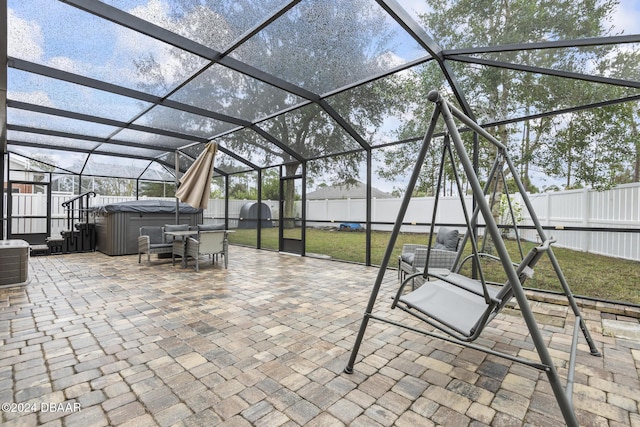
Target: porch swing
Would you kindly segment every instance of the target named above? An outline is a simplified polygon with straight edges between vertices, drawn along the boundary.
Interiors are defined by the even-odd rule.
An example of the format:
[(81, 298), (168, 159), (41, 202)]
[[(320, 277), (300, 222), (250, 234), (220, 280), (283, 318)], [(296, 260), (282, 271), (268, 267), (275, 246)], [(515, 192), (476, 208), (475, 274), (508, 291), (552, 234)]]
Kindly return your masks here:
[[(473, 229), (473, 224), (477, 224), (480, 209), (479, 205), (470, 216), (464, 198), (461, 178), (456, 167), (449, 133), (444, 134), (435, 199), (429, 235), (429, 240), (424, 271), (407, 277), (402, 282), (393, 301), (392, 308), (398, 308), (407, 312), (436, 328), (462, 341), (474, 341), (484, 328), (513, 297), (513, 290), (509, 281), (502, 283), (492, 282), (485, 277), (482, 259), (486, 258), (499, 263), (501, 259), (487, 251), (491, 237), (482, 239), (482, 246), (478, 248), (478, 242)], [(456, 184), (467, 229), (463, 241), (460, 245), (451, 271), (440, 268), (430, 268), (432, 240), (435, 233), (435, 226), (446, 160), (452, 165), (453, 180)], [(483, 198), (490, 194), (489, 206), (496, 204), (499, 184), (502, 184), (508, 207), (507, 211), (515, 236), (520, 257), (520, 263), (512, 263), (522, 286), (527, 278), (532, 277), (536, 263), (554, 240), (549, 239), (541, 245), (533, 248), (524, 256), (512, 199), (509, 193), (505, 172), (506, 150), (497, 149), (495, 159), (485, 187), (483, 191)], [(405, 295), (404, 291), (408, 283), (415, 284), (414, 279), (420, 275), (423, 282), (428, 282), (428, 286), (422, 286)], [(473, 263), (475, 280), (470, 278), (461, 273), (467, 261)], [(460, 260), (462, 253), (469, 241), (473, 252)], [(453, 311), (456, 315), (450, 316)]]
[[(344, 372), (351, 374), (369, 319), (385, 322), (433, 337), (481, 351), (535, 368), (546, 373), (567, 426), (577, 426), (578, 422), (572, 404), (573, 383), (579, 331), (583, 334), (593, 356), (600, 356), (551, 247), (555, 240), (546, 236), (504, 145), (434, 91), (427, 96), (435, 108), (403, 200), (349, 360)], [(436, 125), (441, 115), (447, 128), (443, 140), (437, 189), (441, 189), (445, 163), (450, 161), (462, 206), (467, 229), (451, 269), (429, 268), (429, 252), (424, 270), (404, 277), (391, 305), (409, 314), (438, 330), (423, 329), (373, 314), (373, 309), (417, 179), (434, 136)], [(532, 276), (537, 263), (545, 253), (550, 260), (566, 298), (576, 318), (571, 346), (566, 386), (563, 386), (525, 295), (523, 283)], [(540, 360), (528, 360), (472, 343), (480, 336), (484, 329), (514, 297), (517, 302)], [(496, 154), (486, 185), (482, 188), (455, 124), (454, 117), (491, 144)], [(510, 174), (543, 244), (533, 247), (525, 256), (515, 216), (514, 203), (508, 191), (505, 169)], [(503, 186), (511, 224), (505, 226), (515, 234), (520, 260), (513, 263), (499, 227), (492, 213), (491, 206), (503, 192), (498, 190), (499, 184)], [(473, 194), (476, 207), (470, 215), (465, 204), (461, 178), (455, 163), (456, 155)], [(482, 266), (486, 259), (497, 261), (507, 278), (502, 283), (489, 280)], [(430, 226), (429, 249), (433, 238), (440, 191), (436, 191), (435, 203)], [(475, 232), (480, 219), (484, 220), (484, 235), (480, 248)], [(422, 285), (405, 293), (405, 289), (418, 276), (422, 276)], [(496, 255), (487, 252), (487, 245), (491, 239)], [(471, 254), (463, 258), (463, 252), (469, 242), (471, 247)]]

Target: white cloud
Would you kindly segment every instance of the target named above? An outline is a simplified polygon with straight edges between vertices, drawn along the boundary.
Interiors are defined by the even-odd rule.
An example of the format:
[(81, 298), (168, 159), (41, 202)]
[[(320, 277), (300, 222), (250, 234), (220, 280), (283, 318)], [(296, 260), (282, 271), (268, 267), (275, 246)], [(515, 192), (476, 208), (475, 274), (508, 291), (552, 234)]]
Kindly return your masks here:
[(416, 20), (419, 21), (418, 15), (426, 12), (430, 9), (427, 4), (425, 0), (399, 0), (400, 5)]
[(621, 1), (613, 16), (613, 23), (616, 31), (622, 31), (626, 34), (640, 34), (640, 4), (635, 0), (633, 1)]
[(379, 66), (386, 69), (390, 69), (401, 65), (405, 63), (406, 61), (395, 53), (390, 51), (386, 51), (379, 55), (376, 60)]
[(49, 97), (47, 93), (43, 91), (21, 92), (12, 91), (9, 87), (8, 97), (12, 100), (28, 103), (49, 107), (55, 107), (54, 103)]
[(155, 24), (164, 27), (168, 27), (171, 23), (169, 16), (169, 7), (167, 3), (161, 0), (150, 0), (145, 6), (138, 6), (128, 11), (128, 13)]
[[(160, 66), (160, 73), (163, 77), (167, 85), (171, 86), (184, 77), (183, 66), (180, 57), (172, 53), (175, 48), (151, 38), (145, 37), (132, 36), (131, 30), (119, 26), (116, 31), (116, 45), (113, 51), (116, 55), (107, 66), (118, 71), (118, 80), (122, 81), (123, 78), (134, 85), (138, 83), (148, 83), (146, 78), (140, 75), (132, 64), (133, 60), (151, 56)], [(169, 16), (169, 5), (163, 0), (149, 0), (146, 5), (138, 6), (127, 12), (131, 14), (170, 30), (176, 25)], [(113, 67), (112, 63), (128, 64), (127, 67)]]
[[(173, 48), (149, 37), (140, 36), (121, 26), (106, 26), (102, 30), (106, 35), (105, 46), (114, 43), (113, 48), (90, 57), (70, 54), (72, 56), (62, 55), (48, 57), (45, 48), (45, 39), (44, 30), (37, 21), (31, 21), (21, 17), (19, 9), (8, 9), (8, 54), (14, 57), (50, 66), (54, 68), (82, 75), (87, 75), (125, 86), (134, 87), (145, 80), (137, 71), (132, 61), (152, 55), (161, 67), (160, 72), (170, 86), (181, 76), (182, 66), (179, 58), (171, 53)], [(165, 27), (171, 28), (171, 20), (169, 16), (169, 7), (165, 0), (149, 0), (146, 5), (136, 7), (129, 12), (144, 19)]]
[(44, 38), (40, 26), (35, 22), (22, 19), (16, 15), (12, 8), (8, 8), (8, 38), (7, 42), (8, 46), (8, 55), (30, 61), (37, 61), (41, 59), (43, 55), (43, 50)]
[(73, 73), (82, 74), (83, 68), (81, 64), (68, 57), (64, 56), (56, 56), (58, 57), (53, 57), (49, 59), (48, 64), (50, 66), (57, 69)]

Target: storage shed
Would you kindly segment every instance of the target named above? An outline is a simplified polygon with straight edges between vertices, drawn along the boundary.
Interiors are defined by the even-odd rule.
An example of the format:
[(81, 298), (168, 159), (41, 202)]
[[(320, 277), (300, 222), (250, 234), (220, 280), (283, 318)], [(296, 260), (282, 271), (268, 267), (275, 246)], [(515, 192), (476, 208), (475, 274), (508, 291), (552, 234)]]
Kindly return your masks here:
[[(152, 200), (137, 200), (110, 204), (95, 208), (95, 217), (97, 237), (97, 250), (108, 255), (125, 255), (136, 254), (138, 250), (137, 242), (140, 226), (162, 226), (176, 223), (176, 203), (172, 201)], [(203, 211), (195, 208), (185, 203), (179, 203), (179, 224), (188, 224), (194, 226), (202, 223)]]
[(240, 212), (238, 226), (239, 229), (256, 229), (258, 224), (258, 219), (260, 218), (262, 228), (269, 228), (273, 227), (271, 209), (266, 203), (248, 202), (242, 206)]

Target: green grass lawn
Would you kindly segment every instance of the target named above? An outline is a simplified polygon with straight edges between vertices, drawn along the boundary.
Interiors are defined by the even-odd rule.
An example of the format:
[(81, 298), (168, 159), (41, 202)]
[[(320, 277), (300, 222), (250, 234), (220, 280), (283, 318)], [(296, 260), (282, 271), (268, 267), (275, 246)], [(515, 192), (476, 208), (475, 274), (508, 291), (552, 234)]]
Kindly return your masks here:
[[(640, 262), (619, 259), (560, 248), (554, 248), (555, 255), (574, 294), (600, 299), (640, 304)], [(308, 255), (314, 254), (326, 256), (338, 260), (365, 263), (365, 232), (346, 232), (309, 228), (306, 231), (306, 251)], [(524, 286), (534, 288), (557, 291), (561, 289), (551, 264), (547, 257), (543, 256), (538, 264), (533, 278), (528, 280)], [(389, 241), (390, 232), (372, 232), (371, 253), (372, 264), (380, 265)], [(389, 267), (397, 267), (397, 260), (403, 244), (408, 243), (428, 244), (428, 234), (402, 233), (398, 237), (392, 257), (389, 262)], [(257, 245), (256, 230), (244, 230), (239, 229), (234, 233), (230, 233), (230, 243), (252, 246)], [(278, 250), (278, 228), (262, 229), (262, 248)], [(508, 240), (507, 245), (514, 262), (519, 262), (519, 256), (516, 242)], [(300, 237), (300, 229), (287, 231), (294, 237)], [(488, 274), (498, 274), (495, 267), (487, 265)], [(535, 244), (526, 242), (523, 245), (525, 253)], [(465, 249), (470, 254), (470, 244)], [(496, 281), (503, 281), (495, 275)]]

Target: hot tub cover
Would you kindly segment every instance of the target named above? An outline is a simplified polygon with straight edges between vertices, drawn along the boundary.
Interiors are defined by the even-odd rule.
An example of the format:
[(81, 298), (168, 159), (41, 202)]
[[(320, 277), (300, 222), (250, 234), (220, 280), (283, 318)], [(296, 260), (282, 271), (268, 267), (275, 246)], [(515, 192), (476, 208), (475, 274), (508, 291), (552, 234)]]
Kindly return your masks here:
[[(135, 200), (124, 202), (114, 203), (97, 207), (95, 209), (96, 212), (101, 213), (126, 212), (153, 213), (175, 213), (176, 209), (176, 203), (172, 201), (158, 200)], [(179, 212), (182, 214), (189, 214), (202, 212), (202, 209), (195, 208), (185, 203), (179, 203)]]

